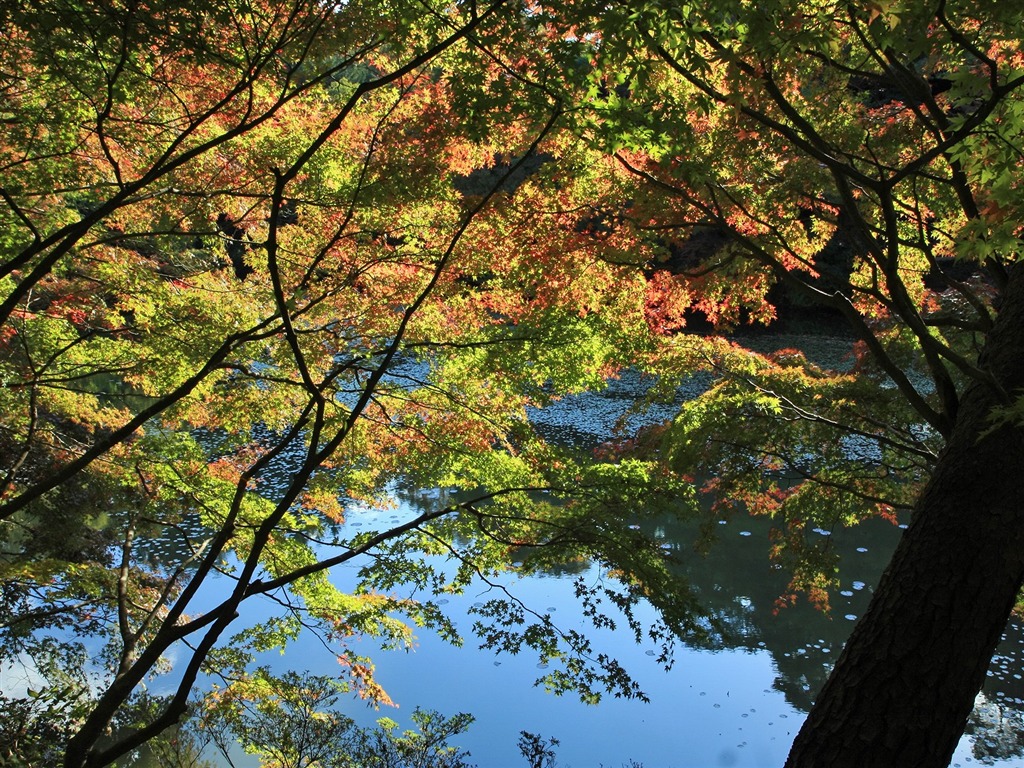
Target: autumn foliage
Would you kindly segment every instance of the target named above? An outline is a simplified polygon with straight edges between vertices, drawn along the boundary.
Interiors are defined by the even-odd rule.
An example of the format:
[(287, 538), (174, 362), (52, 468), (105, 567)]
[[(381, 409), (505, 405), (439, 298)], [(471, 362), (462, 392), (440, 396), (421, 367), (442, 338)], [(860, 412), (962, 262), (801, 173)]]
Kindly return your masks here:
[[(369, 661), (349, 647), (357, 635), (405, 645), (417, 623), (456, 633), (436, 604), (395, 597), (398, 583), (454, 593), (483, 573), (594, 558), (621, 579), (624, 606), (648, 599), (662, 611), (666, 637), (698, 634), (700, 609), (628, 514), (767, 515), (775, 524), (773, 553), (794, 575), (781, 606), (804, 594), (826, 610), (836, 570), (829, 548), (810, 535), (878, 515), (897, 523), (938, 465), (971, 387), (1000, 386), (979, 352), (996, 322), (1020, 245), (1021, 12), (993, 4), (807, 3), (405, 3), (241, 0), (219, 3), (44, 0), (0, 11), (0, 377), (0, 524), (4, 654), (42, 658), (70, 636), (105, 638), (102, 685), (75, 683), (62, 714), (68, 767), (105, 765), (159, 735), (185, 715), (191, 686), (202, 672), (232, 669), (239, 695), (252, 688), (249, 653), (287, 642), (308, 625), (337, 647), (343, 684), (384, 702)], [(697, 376), (708, 385), (670, 421), (590, 455), (543, 440), (528, 410), (603, 383), (629, 365), (657, 380), (650, 398), (673, 402), (679, 382)], [(516, 648), (528, 636), (543, 659), (561, 662), (547, 684), (592, 699), (601, 687), (632, 696), (639, 691), (615, 663), (593, 663), (587, 639), (523, 617), (487, 641)], [(849, 356), (828, 360), (741, 334), (810, 312), (816, 322), (843, 325)], [(390, 505), (398, 486), (445, 489), (442, 499), (412, 519), (361, 533), (346, 525), (370, 507)], [(183, 653), (176, 690), (142, 717), (133, 704), (169, 652)], [(257, 628), (232, 623), (241, 603), (269, 595), (288, 609)], [(352, 594), (333, 585), (329, 568), (363, 557), (373, 562)], [(1018, 394), (1001, 390), (991, 428), (1020, 429)], [(173, 547), (175, 561), (153, 561), (143, 542)], [(492, 605), (492, 626), (502, 626), (513, 606)], [(212, 606), (199, 596), (218, 584)]]

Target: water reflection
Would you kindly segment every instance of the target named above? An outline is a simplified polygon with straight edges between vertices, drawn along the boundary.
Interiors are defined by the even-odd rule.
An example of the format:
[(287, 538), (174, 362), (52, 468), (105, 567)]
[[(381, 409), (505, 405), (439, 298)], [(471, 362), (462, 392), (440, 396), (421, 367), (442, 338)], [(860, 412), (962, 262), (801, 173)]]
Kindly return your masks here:
[[(530, 685), (541, 672), (529, 655), (509, 656), (477, 651), (471, 637), (461, 649), (422, 631), (415, 652), (372, 652), (378, 666), (378, 679), (402, 707), (397, 711), (374, 712), (353, 701), (349, 714), (367, 726), (383, 713), (402, 723), (416, 705), (448, 713), (471, 711), (478, 721), (458, 743), (470, 750), (477, 765), (498, 768), (522, 766), (514, 747), (520, 729), (559, 738), (559, 766), (580, 768), (623, 765), (634, 759), (648, 768), (781, 765), (803, 716), (837, 656), (856, 616), (863, 612), (898, 530), (885, 523), (863, 525), (857, 531), (832, 534), (841, 554), (845, 593), (837, 597), (829, 617), (802, 603), (775, 613), (774, 599), (786, 585), (786, 576), (768, 565), (766, 521), (738, 518), (721, 527), (719, 538), (703, 556), (692, 549), (692, 528), (666, 519), (658, 532), (680, 557), (683, 571), (726, 631), (713, 642), (677, 650), (675, 667), (667, 674), (655, 661), (651, 644), (635, 646), (629, 633), (593, 633), (599, 651), (615, 654), (651, 697), (651, 704), (609, 698), (596, 707), (584, 706), (571, 697), (555, 698)], [(1016, 623), (1010, 628), (953, 764), (965, 767), (975, 762), (1008, 766), (1024, 766), (1024, 686), (1020, 673), (1024, 634)], [(571, 586), (574, 578), (601, 579), (602, 573), (575, 566), (550, 575), (508, 580), (509, 588), (528, 604), (551, 614), (562, 628), (586, 628)], [(280, 654), (271, 651), (260, 661), (280, 670), (291, 668), (331, 675), (336, 661), (309, 637)], [(462, 631), (468, 634), (470, 609), (490, 597), (483, 586), (444, 600)], [(418, 511), (408, 502), (396, 510), (362, 510), (364, 528), (378, 528)], [(355, 566), (331, 574), (339, 585), (355, 582)]]
[[(836, 530), (829, 534), (841, 560), (842, 591), (834, 597), (829, 615), (803, 603), (776, 612), (775, 599), (787, 587), (788, 577), (769, 563), (768, 521), (739, 517), (722, 525), (705, 554), (692, 547), (698, 525), (667, 519), (652, 530), (679, 559), (681, 571), (723, 631), (706, 642), (677, 650), (675, 666), (667, 673), (654, 663), (652, 647), (635, 645), (628, 633), (594, 633), (598, 650), (616, 655), (651, 696), (651, 705), (610, 699), (589, 708), (569, 698), (556, 699), (529, 685), (538, 675), (535, 659), (493, 655), (471, 647), (453, 648), (425, 634), (416, 653), (378, 656), (379, 679), (405, 709), (428, 705), (446, 711), (473, 711), (478, 720), (464, 742), (480, 766), (516, 766), (512, 748), (515, 733), (523, 728), (559, 738), (561, 766), (620, 765), (635, 760), (647, 766), (781, 765), (796, 730), (835, 661), (857, 617), (866, 609), (872, 590), (901, 531), (885, 521), (869, 521), (852, 530)], [(952, 765), (965, 767), (973, 763), (1024, 766), (1024, 685), (1021, 674), (1024, 632), (1017, 621), (1011, 624)], [(601, 579), (600, 573), (578, 566), (509, 584), (511, 590), (529, 604), (552, 614), (561, 627), (585, 628), (571, 586), (573, 578)], [(450, 599), (445, 606), (458, 616), (488, 598), (483, 589)], [(376, 526), (371, 511), (364, 523)]]
[[(736, 517), (712, 526), (710, 542), (700, 522), (670, 518), (642, 524), (679, 561), (679, 571), (716, 623), (717, 632), (676, 652), (676, 664), (667, 674), (655, 661), (658, 652), (648, 645), (635, 646), (629, 632), (594, 632), (585, 621), (571, 585), (576, 577), (598, 582), (604, 575), (584, 564), (569, 564), (529, 579), (510, 578), (506, 586), (531, 607), (551, 614), (561, 627), (588, 632), (599, 651), (615, 655), (649, 694), (652, 704), (609, 699), (594, 709), (569, 698), (554, 699), (529, 684), (537, 677), (536, 659), (476, 651), (470, 638), (465, 648), (455, 648), (424, 632), (416, 654), (377, 653), (378, 680), (408, 713), (417, 705), (449, 713), (471, 711), (478, 720), (461, 744), (469, 748), (477, 764), (491, 768), (519, 765), (513, 746), (521, 729), (560, 739), (560, 766), (620, 765), (634, 759), (650, 768), (676, 766), (781, 765), (793, 736), (835, 661), (857, 618), (864, 612), (901, 531), (885, 521), (868, 521), (851, 530), (819, 531), (839, 557), (840, 588), (827, 615), (803, 602), (777, 612), (776, 599), (786, 591), (789, 576), (771, 565), (768, 520)], [(1008, 628), (953, 764), (963, 766), (975, 763), (1024, 766), (1024, 683), (1021, 676), (1024, 629), (1015, 621)], [(631, 407), (651, 383), (629, 372), (601, 393), (565, 399), (531, 415), (544, 437), (584, 448), (607, 438), (619, 425), (627, 429), (672, 416), (672, 403), (633, 412)], [(382, 530), (424, 510), (442, 508), (453, 501), (443, 489), (398, 489), (401, 507), (382, 511), (364, 507), (348, 515), (350, 531)], [(310, 639), (265, 660), (277, 669), (296, 668), (329, 675), (335, 662)], [(467, 636), (473, 607), (489, 599), (487, 588), (483, 587), (442, 601)], [(677, 394), (680, 399), (697, 394), (707, 383), (695, 378)], [(331, 573), (339, 586), (355, 582), (355, 568)], [(353, 711), (366, 725), (381, 713)], [(401, 713), (386, 713), (401, 722)]]
[(815, 692), (821, 687), (856, 618), (866, 609), (871, 591), (866, 585), (877, 582), (900, 531), (883, 521), (870, 521), (853, 530), (830, 533), (831, 545), (839, 556), (839, 567), (844, 589), (834, 596), (827, 614), (803, 602), (778, 610), (775, 600), (786, 591), (789, 576), (769, 562), (769, 520), (747, 517), (720, 524), (716, 539), (704, 555), (693, 548), (694, 526), (667, 521), (664, 535), (676, 550), (686, 575), (702, 603), (726, 629), (719, 649), (745, 649), (769, 653), (779, 673), (775, 685), (793, 706), (803, 711), (809, 708)]

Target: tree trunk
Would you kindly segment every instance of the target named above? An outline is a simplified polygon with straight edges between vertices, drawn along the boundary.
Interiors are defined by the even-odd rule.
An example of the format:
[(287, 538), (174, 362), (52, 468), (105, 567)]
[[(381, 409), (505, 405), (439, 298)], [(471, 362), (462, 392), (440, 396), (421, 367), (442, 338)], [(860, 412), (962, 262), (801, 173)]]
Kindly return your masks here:
[(999, 390), (1015, 397), (1024, 392), (1024, 267), (1017, 265), (1012, 271), (997, 321), (978, 364), (993, 375), (999, 386), (975, 382), (964, 392), (951, 437), (916, 505), (913, 518), (883, 576), (868, 609), (858, 624), (795, 741), (786, 768), (891, 768), (896, 766), (937, 767), (948, 766), (1024, 578), (1024, 428), (1010, 424), (988, 433), (993, 406), (1007, 403)]

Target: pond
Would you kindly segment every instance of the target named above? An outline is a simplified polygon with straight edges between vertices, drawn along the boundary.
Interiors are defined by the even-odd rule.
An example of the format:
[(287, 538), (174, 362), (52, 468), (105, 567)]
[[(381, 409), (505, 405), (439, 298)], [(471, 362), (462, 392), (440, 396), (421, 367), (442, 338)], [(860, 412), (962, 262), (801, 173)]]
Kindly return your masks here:
[[(579, 629), (594, 637), (596, 650), (615, 656), (641, 685), (651, 702), (606, 698), (596, 707), (546, 693), (532, 682), (541, 674), (535, 657), (500, 655), (476, 649), (469, 608), (493, 596), (483, 584), (446, 604), (466, 639), (465, 647), (453, 647), (428, 632), (420, 632), (414, 652), (382, 652), (370, 646), (355, 649), (377, 661), (377, 679), (401, 708), (372, 711), (354, 699), (347, 713), (366, 726), (385, 714), (408, 728), (413, 708), (435, 709), (446, 715), (469, 711), (477, 722), (454, 742), (471, 752), (471, 761), (484, 768), (518, 768), (526, 764), (515, 748), (521, 730), (558, 740), (557, 764), (563, 768), (591, 768), (641, 764), (647, 768), (702, 768), (706, 766), (780, 766), (804, 717), (859, 615), (863, 612), (901, 531), (896, 526), (877, 520), (847, 531), (826, 532), (840, 555), (841, 590), (828, 616), (803, 603), (776, 613), (773, 605), (786, 586), (787, 576), (773, 568), (768, 559), (768, 521), (736, 518), (720, 524), (716, 542), (705, 555), (693, 550), (695, 527), (672, 519), (652, 530), (675, 555), (703, 602), (730, 629), (724, 641), (677, 649), (670, 671), (657, 663), (654, 645), (635, 645), (631, 632), (593, 632), (573, 592), (574, 578), (596, 582), (604, 576), (597, 569), (520, 579), (509, 576), (503, 584), (532, 608), (550, 614), (560, 629)], [(1024, 767), (1024, 628), (1016, 621), (1009, 626), (952, 765), (988, 764)], [(628, 375), (604, 392), (566, 399), (533, 417), (549, 438), (585, 444), (605, 439), (642, 384)], [(261, 660), (279, 670), (295, 669), (330, 675), (335, 669), (335, 657), (310, 637)], [(384, 511), (365, 507), (349, 516), (350, 524), (370, 529), (387, 527), (436, 503), (440, 490), (401, 493), (401, 507)], [(341, 586), (354, 581), (354, 570), (336, 569), (331, 576)], [(250, 758), (240, 758), (235, 765), (257, 765)]]
[[(767, 526), (764, 520), (751, 519), (724, 524), (719, 541), (706, 556), (687, 557), (687, 572), (706, 603), (731, 629), (728, 645), (680, 648), (669, 672), (656, 662), (654, 645), (636, 645), (629, 633), (593, 632), (573, 595), (573, 574), (507, 580), (510, 590), (530, 606), (551, 615), (560, 628), (589, 631), (598, 650), (614, 655), (640, 683), (651, 702), (607, 698), (594, 707), (571, 697), (553, 697), (531, 683), (540, 675), (535, 658), (492, 654), (475, 648), (468, 608), (491, 596), (484, 586), (446, 604), (468, 639), (465, 647), (453, 647), (428, 632), (421, 633), (414, 652), (383, 652), (367, 647), (377, 663), (377, 679), (401, 707), (374, 711), (354, 700), (348, 714), (366, 726), (384, 714), (408, 728), (408, 715), (416, 706), (445, 713), (470, 712), (477, 718), (471, 730), (456, 740), (481, 768), (514, 768), (526, 765), (514, 748), (520, 730), (558, 739), (558, 765), (567, 768), (629, 765), (631, 760), (650, 768), (721, 766), (780, 766), (818, 687), (823, 683), (887, 559), (899, 531), (887, 523), (869, 524), (836, 539), (842, 554), (843, 589), (827, 616), (804, 604), (775, 613), (772, 604), (785, 585), (785, 576), (771, 569), (767, 557)], [(993, 764), (1024, 767), (1024, 683), (1021, 678), (1024, 629), (1016, 622), (1010, 625), (972, 719), (972, 729), (962, 740), (952, 765)], [(275, 667), (332, 674), (335, 658), (310, 638), (263, 660)], [(688, 550), (693, 533), (665, 525), (665, 544)], [(365, 524), (390, 522), (396, 511), (366, 510)], [(602, 575), (592, 569), (584, 577), (596, 581)], [(346, 572), (333, 576), (340, 584), (348, 580)]]

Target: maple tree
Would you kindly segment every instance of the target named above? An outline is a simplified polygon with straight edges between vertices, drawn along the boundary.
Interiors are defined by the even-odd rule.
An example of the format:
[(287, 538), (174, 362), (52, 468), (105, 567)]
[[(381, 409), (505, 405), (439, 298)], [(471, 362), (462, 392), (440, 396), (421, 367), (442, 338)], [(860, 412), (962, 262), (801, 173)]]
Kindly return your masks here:
[[(825, 607), (835, 576), (832, 557), (808, 532), (914, 511), (898, 552), (795, 744), (791, 764), (947, 763), (1024, 575), (1015, 473), (1021, 457), (1020, 282), (1021, 10), (995, 3), (812, 2), (406, 3), (233, 0), (201, 8), (180, 1), (48, 0), (2, 13), (0, 330), (3, 560), (4, 652), (36, 659), (50, 683), (25, 710), (25, 732), (67, 737), (65, 766), (106, 765), (179, 722), (201, 672), (247, 682), (252, 652), (282, 644), (311, 628), (337, 647), (346, 686), (383, 701), (369, 662), (345, 642), (361, 634), (402, 646), (418, 623), (455, 637), (437, 604), (394, 596), (403, 582), (442, 594), (506, 568), (525, 551), (524, 571), (568, 558), (597, 559), (622, 581), (613, 604), (648, 599), (663, 611), (662, 637), (700, 633), (700, 608), (675, 580), (660, 548), (624, 521), (658, 513), (661, 499), (697, 510), (697, 487), (715, 500), (715, 516), (739, 507), (777, 519), (777, 554), (791, 565), (794, 588)], [(712, 385), (673, 421), (588, 461), (540, 439), (525, 409), (602, 383), (625, 364), (662, 377), (650, 396), (671, 396), (680, 378), (709, 371)], [(620, 667), (509, 598), (483, 608), (487, 643), (509, 651), (530, 644), (556, 665), (546, 684), (594, 700), (596, 687), (639, 695)], [(698, 314), (721, 331), (774, 319), (779, 296), (841, 315), (857, 338), (851, 367), (814, 363), (795, 349), (758, 354), (735, 339), (683, 332)], [(360, 535), (346, 525), (365, 502), (385, 503), (395, 481), (459, 491), (410, 520)], [(138, 706), (140, 691), (172, 650), (184, 654), (173, 694), (149, 707)], [(239, 606), (265, 595), (278, 600), (282, 613), (259, 626), (235, 627)], [(66, 632), (104, 644), (102, 686), (86, 684), (88, 656)], [(333, 565), (366, 560), (358, 589), (341, 591), (327, 577)], [(150, 556), (151, 541), (176, 551), (173, 562)], [(458, 561), (456, 571), (435, 566), (434, 554)]]
[[(227, 756), (232, 742), (237, 740), (246, 751), (261, 756), (261, 764), (271, 768), (354, 768), (361, 766), (380, 768), (472, 768), (465, 760), (468, 754), (448, 744), (448, 740), (466, 731), (474, 719), (464, 712), (449, 718), (434, 713), (416, 709), (410, 717), (418, 729), (399, 732), (397, 723), (388, 718), (380, 718), (376, 728), (360, 728), (342, 712), (339, 700), (346, 689), (335, 678), (290, 672), (277, 678), (261, 667), (253, 676), (223, 691), (214, 706), (208, 709), (199, 730), (210, 735)], [(253, 692), (244, 690), (249, 685), (262, 690)]]

